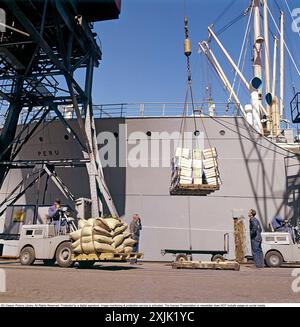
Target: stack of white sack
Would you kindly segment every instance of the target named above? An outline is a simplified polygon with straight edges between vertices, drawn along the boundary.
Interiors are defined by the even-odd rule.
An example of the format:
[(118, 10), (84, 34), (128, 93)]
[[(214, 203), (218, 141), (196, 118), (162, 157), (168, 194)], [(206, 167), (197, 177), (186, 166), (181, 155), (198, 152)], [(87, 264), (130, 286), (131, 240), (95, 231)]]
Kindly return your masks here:
[(204, 161), (203, 159), (204, 172), (207, 184), (212, 185), (217, 185), (221, 184), (221, 182), (218, 167), (217, 156), (218, 158), (217, 152), (215, 148), (211, 148), (203, 150)]
[(191, 185), (192, 183), (192, 161), (190, 158), (190, 150), (188, 149), (182, 148), (178, 148), (177, 147), (175, 156), (172, 161), (172, 184)]
[(130, 237), (133, 235), (127, 232), (128, 225), (124, 222), (115, 218), (93, 218), (86, 220), (80, 219), (78, 225), (79, 229), (76, 231), (71, 233), (70, 236), (72, 240), (72, 247), (75, 254), (122, 253), (131, 253), (133, 250), (133, 246), (137, 242)]

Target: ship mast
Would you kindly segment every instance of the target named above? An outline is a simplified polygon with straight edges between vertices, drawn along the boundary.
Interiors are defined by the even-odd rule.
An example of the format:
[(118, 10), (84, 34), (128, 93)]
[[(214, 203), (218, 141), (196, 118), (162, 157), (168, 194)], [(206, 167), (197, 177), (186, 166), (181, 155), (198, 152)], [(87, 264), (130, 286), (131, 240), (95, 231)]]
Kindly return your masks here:
[[(261, 54), (262, 44), (264, 40), (261, 35), (261, 30), (260, 25), (261, 21), (260, 16), (260, 0), (253, 0), (253, 4), (254, 26), (254, 61), (253, 65), (254, 71), (254, 77), (258, 78), (262, 81), (262, 65)], [(262, 92), (260, 89), (258, 92), (259, 96), (259, 101), (261, 105), (262, 103)]]
[(285, 62), (284, 55), (284, 14), (282, 10), (280, 13), (280, 93), (279, 106), (279, 110), (280, 118), (284, 117), (283, 116), (284, 108), (284, 60)]
[[(268, 2), (269, 1), (265, 0), (263, 2), (263, 6), (264, 28), (264, 35), (265, 45), (264, 58), (265, 64), (264, 62), (265, 70), (265, 88), (266, 94), (270, 94), (271, 90), (270, 81), (270, 52), (269, 31), (268, 10)], [(267, 134), (269, 134), (271, 129), (270, 123), (272, 120), (271, 114), (272, 115), (271, 107), (268, 103), (266, 108), (267, 112)]]

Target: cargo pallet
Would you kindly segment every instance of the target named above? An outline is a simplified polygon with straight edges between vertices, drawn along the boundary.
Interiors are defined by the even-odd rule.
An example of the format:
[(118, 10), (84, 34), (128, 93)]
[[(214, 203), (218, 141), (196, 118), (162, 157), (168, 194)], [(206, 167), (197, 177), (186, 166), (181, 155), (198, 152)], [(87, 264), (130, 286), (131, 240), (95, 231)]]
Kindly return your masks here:
[(142, 253), (100, 253), (98, 254), (73, 254), (72, 257), (72, 261), (75, 262), (87, 262), (106, 261), (126, 261), (131, 260), (140, 259), (144, 258)]
[(197, 185), (193, 184), (194, 185), (177, 184), (179, 185), (171, 186), (170, 191), (170, 195), (179, 195), (200, 196), (206, 196), (216, 191), (220, 190), (220, 186), (218, 185), (201, 184)]
[(232, 261), (224, 261), (226, 262), (220, 261), (213, 261), (215, 262), (209, 261), (178, 261), (180, 262), (175, 262), (172, 264), (172, 268), (175, 269), (204, 269), (225, 270), (230, 270), (239, 271), (240, 269), (240, 265), (238, 262)]

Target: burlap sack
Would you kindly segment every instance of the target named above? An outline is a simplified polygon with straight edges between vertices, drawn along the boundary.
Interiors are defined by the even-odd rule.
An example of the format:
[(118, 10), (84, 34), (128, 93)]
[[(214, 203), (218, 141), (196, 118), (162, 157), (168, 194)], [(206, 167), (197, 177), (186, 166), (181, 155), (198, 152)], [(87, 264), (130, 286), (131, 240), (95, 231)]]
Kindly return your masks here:
[(76, 241), (80, 239), (81, 235), (81, 229), (78, 230), (71, 233), (70, 234), (70, 238), (74, 241)]
[(81, 243), (89, 243), (93, 241), (93, 239), (92, 235), (88, 236), (82, 236), (79, 241), (81, 241)]
[(115, 253), (115, 250), (111, 245), (103, 243), (95, 242), (94, 243), (94, 247), (96, 250), (96, 252), (101, 253)]
[(81, 237), (90, 236), (94, 235), (93, 234), (93, 227), (89, 225), (86, 226), (80, 230), (81, 232)]
[(94, 235), (96, 234), (101, 235), (108, 236), (106, 237), (111, 237), (111, 236), (110, 232), (109, 232), (101, 227), (97, 226), (95, 226), (94, 228), (93, 226)]
[(126, 247), (131, 247), (136, 244), (136, 241), (131, 238), (126, 238), (123, 243), (123, 246)]
[(80, 219), (78, 223), (78, 228), (81, 229), (86, 226), (88, 222), (86, 221), (88, 220)]
[(113, 230), (117, 227), (122, 226), (123, 224), (119, 219), (113, 218), (105, 218), (104, 220), (106, 224), (110, 227), (111, 230)]
[(124, 246), (123, 245), (119, 245), (115, 250), (116, 253), (123, 253), (124, 251)]
[(82, 254), (83, 252), (80, 244), (75, 248), (73, 248), (73, 252), (76, 254)]
[(79, 245), (80, 247), (80, 239), (78, 239), (78, 240), (72, 243), (71, 245), (73, 249), (76, 249)]
[(125, 246), (127, 247), (124, 247), (124, 253), (129, 254), (133, 252), (133, 248), (129, 246)]
[(82, 253), (87, 254), (91, 254), (95, 253), (95, 251), (94, 242), (84, 243), (82, 241), (81, 245), (82, 249)]
[(110, 237), (109, 237), (102, 235), (98, 235), (94, 234), (93, 236), (93, 240), (100, 243), (103, 243), (111, 245), (113, 243), (113, 239)]
[(123, 235), (121, 234), (113, 238), (113, 242), (112, 245), (116, 248), (123, 243), (124, 239)]
[(113, 238), (120, 234), (122, 234), (128, 227), (128, 226), (125, 222), (123, 225), (115, 228), (115, 230), (111, 231), (111, 234)]
[(122, 234), (124, 239), (128, 238), (132, 236), (132, 234), (126, 231)]
[(109, 233), (111, 230), (111, 229), (107, 223), (106, 224), (105, 219), (101, 218), (91, 218), (89, 219), (88, 220), (88, 225), (93, 226), (98, 226), (108, 231)]

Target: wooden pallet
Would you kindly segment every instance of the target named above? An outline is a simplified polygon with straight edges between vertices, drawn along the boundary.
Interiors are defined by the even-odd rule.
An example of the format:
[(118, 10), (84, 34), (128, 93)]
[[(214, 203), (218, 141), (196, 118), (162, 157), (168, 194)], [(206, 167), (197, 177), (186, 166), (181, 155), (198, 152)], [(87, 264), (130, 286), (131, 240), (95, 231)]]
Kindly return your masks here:
[(192, 195), (205, 196), (214, 192), (220, 189), (220, 185), (216, 185), (202, 184), (198, 185), (192, 184), (194, 185), (187, 185), (179, 184), (170, 188), (170, 194), (173, 195)]
[(179, 262), (175, 262), (172, 264), (172, 268), (175, 269), (204, 269), (225, 270), (230, 270), (239, 271), (240, 269), (240, 265), (238, 262), (232, 261), (224, 261), (226, 262), (218, 261), (214, 262), (210, 261), (183, 261)]
[(141, 253), (98, 253), (100, 254), (95, 253), (93, 254), (73, 254), (72, 257), (72, 261), (125, 261), (135, 259), (139, 259), (143, 258), (143, 254)]

